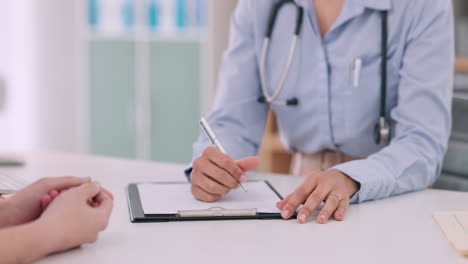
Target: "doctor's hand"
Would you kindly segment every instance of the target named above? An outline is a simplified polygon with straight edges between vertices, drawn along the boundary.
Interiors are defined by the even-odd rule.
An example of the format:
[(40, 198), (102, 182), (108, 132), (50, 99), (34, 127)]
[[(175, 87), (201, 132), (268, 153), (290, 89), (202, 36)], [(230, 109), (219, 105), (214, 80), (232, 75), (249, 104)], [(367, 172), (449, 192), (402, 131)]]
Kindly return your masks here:
[(303, 205), (298, 214), (297, 219), (299, 223), (306, 223), (313, 213), (321, 204), (323, 200), (325, 204), (318, 214), (317, 218), (317, 222), (321, 224), (327, 223), (328, 219), (333, 215), (336, 220), (342, 221), (349, 206), (350, 197), (359, 190), (359, 184), (348, 176), (337, 170), (332, 170), (323, 172), (314, 172), (307, 176), (305, 180), (293, 193), (289, 195), (283, 200), (277, 203), (277, 207), (281, 210), (281, 214), (284, 219), (289, 219), (301, 204)]
[(227, 155), (221, 152), (218, 148), (212, 147), (208, 147), (199, 158), (195, 159), (193, 163), (193, 169), (190, 176), (191, 182), (191, 190), (194, 197), (199, 200), (206, 202), (214, 202), (220, 199), (223, 195), (227, 194), (231, 190), (239, 187), (239, 182), (246, 182), (247, 178), (245, 172), (249, 171), (257, 167), (259, 161), (258, 157), (250, 157), (235, 161)]

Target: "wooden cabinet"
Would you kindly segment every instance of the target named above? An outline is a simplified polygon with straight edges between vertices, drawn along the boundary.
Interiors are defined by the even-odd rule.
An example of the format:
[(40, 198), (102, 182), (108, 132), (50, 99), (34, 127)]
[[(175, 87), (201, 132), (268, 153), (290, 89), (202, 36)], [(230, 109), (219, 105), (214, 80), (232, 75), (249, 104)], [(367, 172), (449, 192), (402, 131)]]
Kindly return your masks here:
[(455, 61), (455, 72), (458, 73), (467, 73), (468, 75), (468, 57), (457, 57)]
[(260, 163), (259, 170), (263, 172), (268, 172), (285, 174), (289, 173), (289, 169), (291, 158), (291, 154), (287, 152), (280, 140), (278, 133), (277, 124), (276, 118), (274, 112), (270, 110), (268, 116), (266, 124), (265, 131), (262, 142), (260, 152)]

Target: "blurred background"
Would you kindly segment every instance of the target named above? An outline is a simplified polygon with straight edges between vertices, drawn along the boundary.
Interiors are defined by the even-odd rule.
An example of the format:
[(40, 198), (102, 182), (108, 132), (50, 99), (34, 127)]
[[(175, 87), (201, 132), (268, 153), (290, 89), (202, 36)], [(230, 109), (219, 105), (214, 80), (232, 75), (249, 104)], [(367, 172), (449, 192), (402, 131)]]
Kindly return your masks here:
[[(220, 58), (228, 42), (229, 18), (238, 0), (77, 0), (73, 1), (53, 0), (9, 0), (0, 2), (0, 151), (42, 150), (86, 153), (134, 159), (143, 159), (166, 162), (190, 163), (192, 144), (199, 132), (198, 122), (201, 115), (210, 109), (215, 94)], [(457, 60), (455, 67), (454, 128), (444, 166), (444, 174), (433, 187), (468, 191), (468, 0), (454, 0)], [(261, 171), (288, 173), (290, 155), (283, 148), (277, 136), (274, 117), (271, 113), (267, 126), (261, 152)]]

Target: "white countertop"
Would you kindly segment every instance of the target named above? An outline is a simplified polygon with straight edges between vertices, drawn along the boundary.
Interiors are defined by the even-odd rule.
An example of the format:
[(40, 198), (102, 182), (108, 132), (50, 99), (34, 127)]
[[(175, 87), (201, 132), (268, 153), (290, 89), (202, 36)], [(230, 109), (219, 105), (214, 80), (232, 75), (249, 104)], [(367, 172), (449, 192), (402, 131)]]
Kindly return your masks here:
[[(458, 255), (446, 239), (432, 217), (433, 211), (468, 211), (468, 193), (434, 190), (426, 190), (379, 201), (369, 202), (359, 205), (352, 205), (344, 222), (331, 221), (326, 225), (320, 225), (313, 221), (301, 226), (294, 220), (259, 220), (149, 223), (130, 224), (126, 199), (125, 188), (130, 182), (164, 181), (184, 181), (183, 166), (142, 161), (136, 161), (58, 153), (26, 153), (27, 166), (22, 168), (0, 169), (1, 172), (9, 175), (34, 179), (39, 177), (71, 175), (78, 176), (91, 176), (115, 194), (115, 205), (108, 229), (100, 235), (99, 242), (43, 259), (40, 263), (221, 263), (357, 263), (361, 264), (368, 263), (468, 263), (468, 259)], [(254, 178), (268, 179), (282, 195), (286, 195), (298, 185), (302, 179), (290, 176), (268, 175), (255, 175)]]

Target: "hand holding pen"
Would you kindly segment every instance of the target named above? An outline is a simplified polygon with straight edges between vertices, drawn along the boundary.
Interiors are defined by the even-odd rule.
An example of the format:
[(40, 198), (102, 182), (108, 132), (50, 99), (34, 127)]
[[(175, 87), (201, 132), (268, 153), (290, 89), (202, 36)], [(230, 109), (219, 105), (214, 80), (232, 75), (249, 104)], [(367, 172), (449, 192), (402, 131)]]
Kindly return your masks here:
[(243, 183), (247, 181), (247, 177), (244, 173), (251, 170), (257, 166), (259, 161), (257, 157), (250, 157), (236, 161), (226, 154), (219, 140), (216, 136), (206, 120), (202, 118), (201, 124), (205, 132), (217, 147), (207, 147), (200, 157), (194, 160), (193, 165), (193, 169), (190, 177), (192, 184), (191, 189), (194, 196), (199, 200), (207, 202), (213, 202), (219, 200), (222, 196), (239, 187)]

